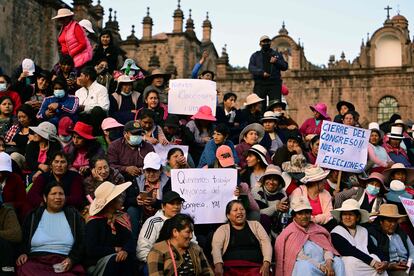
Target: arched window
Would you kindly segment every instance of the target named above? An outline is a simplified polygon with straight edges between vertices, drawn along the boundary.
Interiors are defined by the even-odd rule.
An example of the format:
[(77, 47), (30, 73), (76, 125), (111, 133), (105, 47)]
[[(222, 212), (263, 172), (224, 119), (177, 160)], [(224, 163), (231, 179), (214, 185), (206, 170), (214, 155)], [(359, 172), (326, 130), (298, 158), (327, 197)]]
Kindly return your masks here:
[(386, 96), (381, 99), (378, 105), (378, 123), (381, 123), (389, 120), (389, 119), (394, 113), (398, 113), (398, 103), (396, 99), (394, 97)]

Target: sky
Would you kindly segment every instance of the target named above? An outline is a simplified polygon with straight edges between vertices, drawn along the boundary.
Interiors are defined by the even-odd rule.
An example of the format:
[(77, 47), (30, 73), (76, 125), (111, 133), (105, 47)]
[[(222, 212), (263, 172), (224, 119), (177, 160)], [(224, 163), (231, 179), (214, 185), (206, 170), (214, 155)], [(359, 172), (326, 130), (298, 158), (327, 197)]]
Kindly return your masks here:
[[(180, 5), (186, 19), (191, 8), (197, 36), (201, 41), (202, 33), (201, 26), (208, 10), (212, 28), (212, 39), (218, 52), (221, 53), (222, 47), (226, 44), (231, 66), (247, 66), (251, 54), (259, 48), (259, 37), (265, 34), (273, 37), (277, 35), (284, 21), (290, 36), (297, 42), (303, 43), (307, 60), (316, 65), (328, 64), (329, 55), (334, 55), (338, 60), (343, 50), (347, 60), (352, 60), (358, 56), (362, 39), (366, 41), (367, 33), (371, 34), (382, 27), (388, 13), (384, 8), (389, 5), (393, 9), (389, 11), (391, 17), (399, 12), (408, 19), (409, 24), (414, 24), (414, 0), (408, 0), (316, 0), (292, 0), (288, 1), (270, 0), (245, 1), (237, 0), (211, 0), (207, 1), (193, 0), (182, 0)], [(146, 7), (150, 6), (150, 15), (153, 20), (153, 35), (162, 32), (172, 32), (173, 26), (173, 13), (177, 6), (177, 0), (101, 0), (101, 4), (105, 9), (105, 22), (106, 22), (110, 7), (117, 11), (117, 19), (119, 23), (121, 36), (124, 40), (130, 33), (131, 25), (135, 25), (136, 35), (140, 39), (142, 35), (142, 20), (146, 13)], [(410, 32), (412, 41), (414, 32)], [(97, 4), (97, 0), (93, 0), (93, 4)], [(73, 1), (65, 0), (68, 4)]]

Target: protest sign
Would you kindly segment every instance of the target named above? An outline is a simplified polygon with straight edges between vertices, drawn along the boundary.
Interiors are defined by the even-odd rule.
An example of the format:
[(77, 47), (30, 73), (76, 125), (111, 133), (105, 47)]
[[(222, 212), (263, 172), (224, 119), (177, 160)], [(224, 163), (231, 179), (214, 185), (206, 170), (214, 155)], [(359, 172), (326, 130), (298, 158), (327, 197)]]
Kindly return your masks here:
[(414, 200), (406, 198), (399, 196), (400, 200), (404, 207), (410, 220), (413, 226), (414, 224)]
[(196, 224), (223, 223), (226, 221), (225, 208), (228, 202), (234, 198), (234, 193), (237, 183), (237, 169), (172, 169), (171, 175), (172, 190), (178, 192), (185, 200), (182, 209), (182, 213), (188, 214), (194, 218)]
[(213, 117), (215, 116), (217, 99), (216, 84), (215, 82), (207, 80), (191, 79), (177, 79), (173, 80), (170, 80), (169, 84), (168, 99), (168, 113), (175, 114), (189, 115), (193, 115), (198, 112), (199, 107), (205, 105), (209, 106), (212, 110)]
[(180, 148), (183, 152), (186, 159), (187, 159), (188, 155), (188, 146), (186, 145), (165, 145), (165, 146), (159, 143), (155, 145), (153, 145), (155, 151), (160, 157), (163, 165), (165, 165), (167, 161), (167, 155), (169, 150), (173, 148)]
[(323, 121), (319, 147), (316, 163), (325, 168), (350, 172), (359, 172), (363, 171), (367, 162), (367, 158), (368, 146), (370, 134), (370, 130), (350, 126), (328, 121)]

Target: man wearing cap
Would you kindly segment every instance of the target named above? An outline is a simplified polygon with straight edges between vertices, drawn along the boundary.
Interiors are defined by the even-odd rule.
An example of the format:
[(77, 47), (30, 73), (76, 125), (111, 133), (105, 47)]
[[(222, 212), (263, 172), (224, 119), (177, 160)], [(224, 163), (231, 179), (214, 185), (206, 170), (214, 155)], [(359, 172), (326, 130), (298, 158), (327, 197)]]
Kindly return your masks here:
[(125, 124), (123, 137), (116, 140), (111, 143), (108, 148), (108, 159), (111, 166), (117, 169), (129, 180), (141, 174), (144, 163), (144, 158), (149, 152), (153, 152), (154, 150), (153, 146), (143, 140), (144, 131), (138, 121), (130, 121)]
[(253, 91), (260, 97), (264, 99), (269, 95), (269, 102), (273, 100), (277, 100), (281, 101), (281, 89), (282, 83), (280, 71), (286, 71), (288, 68), (288, 63), (284, 59), (282, 54), (270, 48), (272, 42), (268, 36), (264, 35), (260, 39), (261, 50), (256, 52), (250, 57), (249, 66), (249, 70), (253, 77), (255, 83)]
[[(162, 227), (165, 221), (173, 217), (177, 214), (181, 212), (182, 204), (185, 200), (175, 191), (169, 191), (163, 195), (162, 202), (162, 209), (157, 211), (157, 213), (153, 216), (148, 218), (143, 225), (139, 234), (137, 246), (137, 257), (141, 262), (146, 262), (147, 256), (153, 246), (158, 238)], [(196, 242), (195, 236), (193, 235), (192, 241)]]

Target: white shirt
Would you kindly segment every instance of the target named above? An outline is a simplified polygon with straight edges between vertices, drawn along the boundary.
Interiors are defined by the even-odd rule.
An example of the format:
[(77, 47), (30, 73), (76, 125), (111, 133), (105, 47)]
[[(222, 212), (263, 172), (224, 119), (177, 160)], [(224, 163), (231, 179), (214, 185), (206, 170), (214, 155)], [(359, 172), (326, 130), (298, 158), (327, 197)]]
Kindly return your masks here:
[(94, 81), (88, 88), (83, 87), (79, 89), (75, 92), (75, 96), (79, 98), (79, 105), (83, 105), (85, 107), (84, 110), (86, 113), (90, 113), (91, 110), (96, 106), (101, 107), (104, 111), (108, 111), (110, 103), (109, 102), (109, 96), (106, 87)]

